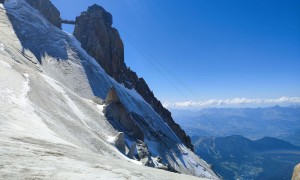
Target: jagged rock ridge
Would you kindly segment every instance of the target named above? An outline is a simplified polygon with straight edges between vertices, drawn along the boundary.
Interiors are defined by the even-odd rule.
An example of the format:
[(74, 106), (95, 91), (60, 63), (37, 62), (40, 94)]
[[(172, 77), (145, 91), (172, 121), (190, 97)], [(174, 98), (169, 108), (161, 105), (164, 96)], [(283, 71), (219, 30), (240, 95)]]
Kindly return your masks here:
[(76, 18), (75, 25), (74, 36), (80, 41), (82, 48), (86, 50), (88, 54), (95, 58), (99, 64), (103, 67), (105, 71), (117, 81), (123, 84), (130, 89), (134, 89), (144, 98), (169, 126), (187, 147), (193, 150), (193, 146), (190, 139), (178, 124), (174, 122), (170, 112), (163, 107), (161, 103), (154, 95), (143, 78), (139, 78), (136, 73), (126, 66), (124, 59), (124, 50), (123, 43), (117, 30), (112, 27), (112, 15), (104, 10), (105, 9), (98, 5), (90, 6), (87, 11), (81, 13), (81, 15)]

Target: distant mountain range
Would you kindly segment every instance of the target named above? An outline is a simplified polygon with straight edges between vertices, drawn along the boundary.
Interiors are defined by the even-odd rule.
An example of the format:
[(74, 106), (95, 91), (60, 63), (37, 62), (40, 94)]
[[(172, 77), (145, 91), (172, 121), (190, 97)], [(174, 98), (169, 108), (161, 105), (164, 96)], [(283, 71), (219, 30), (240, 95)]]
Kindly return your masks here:
[(300, 147), (300, 106), (287, 107), (273, 106), (275, 107), (261, 108), (215, 108), (203, 109), (199, 111), (175, 110), (172, 111), (173, 116), (177, 123), (179, 123), (190, 136), (213, 137), (221, 137), (233, 135), (241, 135), (250, 139), (258, 139), (267, 136), (279, 138), (289, 142)]
[(211, 138), (191, 137), (194, 144), (196, 153), (207, 162), (211, 164), (213, 169), (226, 180), (235, 179), (259, 179), (263, 180), (270, 179), (291, 179), (293, 171), (295, 165), (300, 162), (300, 148), (282, 140), (274, 138), (268, 137), (253, 141), (238, 135), (234, 136)]
[(203, 109), (198, 111), (174, 110), (172, 112), (174, 118), (192, 138), (196, 154), (212, 165), (212, 168), (221, 176), (225, 179), (263, 179), (291, 179), (294, 166), (300, 162), (300, 106), (285, 107), (275, 106), (266, 108), (215, 108)]

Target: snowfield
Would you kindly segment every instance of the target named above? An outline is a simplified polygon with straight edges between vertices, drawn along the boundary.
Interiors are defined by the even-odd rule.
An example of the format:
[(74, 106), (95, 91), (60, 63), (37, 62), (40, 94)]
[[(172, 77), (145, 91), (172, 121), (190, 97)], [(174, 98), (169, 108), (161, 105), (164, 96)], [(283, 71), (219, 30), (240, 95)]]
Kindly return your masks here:
[[(80, 46), (77, 40), (72, 36), (53, 26), (34, 9), (22, 0), (7, 0), (5, 4), (0, 6), (0, 158), (0, 179), (152, 179), (198, 179), (195, 175), (204, 179), (219, 179), (206, 163), (183, 145), (177, 137), (166, 124), (143, 99), (135, 90), (130, 90), (119, 84), (106, 74), (103, 70)], [(115, 88), (127, 110), (145, 118), (145, 140), (152, 155), (158, 155), (167, 163), (183, 174), (173, 173), (166, 171), (142, 166), (141, 162), (128, 158), (114, 146), (114, 138), (119, 132), (103, 114), (104, 105), (98, 103), (93, 99), (100, 98), (104, 100), (111, 86)], [(159, 138), (153, 134), (164, 134)]]

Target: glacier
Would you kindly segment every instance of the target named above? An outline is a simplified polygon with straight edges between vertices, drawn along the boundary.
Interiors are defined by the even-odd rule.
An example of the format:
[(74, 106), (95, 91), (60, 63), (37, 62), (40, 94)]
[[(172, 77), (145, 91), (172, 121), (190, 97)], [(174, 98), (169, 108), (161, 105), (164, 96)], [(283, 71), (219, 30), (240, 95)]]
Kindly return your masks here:
[[(4, 4), (0, 4), (0, 142), (0, 179), (23, 179), (30, 178), (53, 179), (198, 179), (197, 176), (203, 179), (219, 179), (208, 164), (183, 145), (179, 139), (168, 126), (143, 98), (133, 89), (126, 88), (107, 75), (101, 67), (80, 46), (79, 42), (71, 35), (50, 24), (42, 15), (23, 0), (6, 0)], [(143, 166), (135, 159), (131, 159), (114, 146), (114, 138), (119, 132), (104, 114), (105, 105), (100, 101), (105, 99), (112, 86), (115, 90), (127, 111), (139, 117), (144, 122), (137, 122), (145, 135), (145, 143), (149, 145), (149, 150), (156, 165), (161, 166), (156, 161), (154, 155), (162, 158), (163, 162), (168, 164), (180, 174)], [(126, 136), (126, 144), (133, 140)]]

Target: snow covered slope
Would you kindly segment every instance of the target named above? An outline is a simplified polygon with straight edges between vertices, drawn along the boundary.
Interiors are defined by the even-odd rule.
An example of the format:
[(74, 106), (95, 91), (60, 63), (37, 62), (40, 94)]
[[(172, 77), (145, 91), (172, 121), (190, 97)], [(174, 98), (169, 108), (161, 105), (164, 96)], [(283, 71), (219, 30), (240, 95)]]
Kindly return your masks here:
[[(47, 179), (134, 179), (193, 179), (192, 175), (204, 178), (213, 179), (219, 179), (206, 163), (185, 147), (171, 130), (135, 90), (130, 90), (119, 84), (106, 74), (103, 70), (81, 47), (74, 37), (62, 31), (51, 24), (37, 11), (22, 0), (7, 0), (4, 5), (0, 4), (0, 142), (0, 179), (40, 178)], [(175, 170), (186, 175), (182, 175), (143, 166), (138, 160), (128, 158), (116, 148), (110, 140), (118, 134), (118, 130), (103, 113), (104, 104), (100, 103), (99, 98), (105, 99), (111, 87), (114, 87), (122, 103), (128, 111), (138, 117), (137, 123), (144, 133), (144, 140), (148, 147), (152, 157), (157, 166), (160, 166), (155, 160), (156, 155), (162, 157), (162, 162), (167, 164)], [(126, 136), (126, 143), (133, 141), (130, 137)]]

